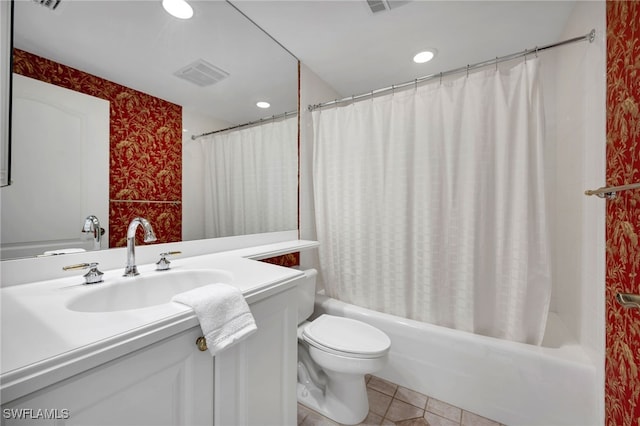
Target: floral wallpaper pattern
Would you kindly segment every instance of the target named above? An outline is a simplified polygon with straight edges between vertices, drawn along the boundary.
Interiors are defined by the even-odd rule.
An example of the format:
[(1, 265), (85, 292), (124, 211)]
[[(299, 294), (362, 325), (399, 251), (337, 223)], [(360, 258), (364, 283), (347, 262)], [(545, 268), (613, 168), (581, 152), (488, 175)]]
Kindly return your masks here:
[[(605, 405), (607, 425), (640, 425), (640, 312), (636, 310), (626, 310), (616, 302), (615, 295), (619, 292), (640, 293), (640, 191), (622, 191), (615, 200), (607, 201), (606, 233), (607, 237), (606, 278), (606, 362)], [(607, 185), (619, 185), (640, 182), (640, 1), (607, 1)]]
[(300, 265), (300, 252), (291, 253), (269, 258), (261, 260), (264, 262), (286, 267), (291, 267)]
[(14, 72), (110, 101), (110, 215), (109, 222), (110, 236), (109, 247), (126, 246), (126, 232), (129, 221), (137, 216), (143, 216), (152, 223), (159, 243), (181, 241), (182, 211), (180, 206), (182, 194), (182, 107), (163, 100), (18, 49), (14, 49)]

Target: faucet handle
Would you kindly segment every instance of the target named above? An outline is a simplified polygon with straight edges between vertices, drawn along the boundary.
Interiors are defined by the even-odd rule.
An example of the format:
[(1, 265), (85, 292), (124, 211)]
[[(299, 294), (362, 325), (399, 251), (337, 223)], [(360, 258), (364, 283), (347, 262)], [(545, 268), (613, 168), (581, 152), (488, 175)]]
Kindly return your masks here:
[(161, 259), (157, 262), (156, 263), (156, 270), (161, 271), (170, 269), (170, 261), (165, 257), (173, 255), (178, 255), (182, 253), (181, 251), (169, 251), (171, 252), (160, 253)]
[(83, 276), (85, 279), (85, 284), (92, 284), (99, 283), (103, 281), (102, 277), (103, 273), (97, 269), (98, 262), (92, 262), (90, 263), (84, 263), (65, 266), (62, 269), (66, 271), (69, 270), (87, 269), (87, 268), (91, 269)]

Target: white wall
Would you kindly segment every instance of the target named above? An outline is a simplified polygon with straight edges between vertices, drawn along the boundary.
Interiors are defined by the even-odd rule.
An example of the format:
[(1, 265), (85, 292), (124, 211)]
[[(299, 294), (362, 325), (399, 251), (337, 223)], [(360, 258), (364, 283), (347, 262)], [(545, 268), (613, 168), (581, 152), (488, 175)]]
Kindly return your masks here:
[(183, 157), (182, 170), (182, 237), (184, 241), (201, 239), (205, 238), (204, 231), (204, 207), (203, 203), (204, 181), (204, 171), (201, 159), (201, 153), (197, 142), (191, 139), (191, 135), (196, 135), (232, 126), (232, 124), (225, 121), (213, 118), (188, 109), (183, 108), (182, 116), (183, 130), (182, 153)]
[[(562, 35), (563, 39), (580, 36), (595, 28), (597, 36), (593, 43), (580, 43), (556, 49), (555, 116), (556, 135), (555, 146), (555, 188), (553, 201), (555, 224), (553, 236), (554, 250), (554, 308), (576, 338), (594, 361), (600, 383), (604, 383), (605, 334), (605, 213), (606, 201), (584, 195), (585, 189), (594, 189), (605, 185), (606, 173), (606, 5), (604, 1), (582, 1), (577, 3)], [(598, 391), (603, 404), (599, 409), (601, 419), (604, 424), (604, 385)]]

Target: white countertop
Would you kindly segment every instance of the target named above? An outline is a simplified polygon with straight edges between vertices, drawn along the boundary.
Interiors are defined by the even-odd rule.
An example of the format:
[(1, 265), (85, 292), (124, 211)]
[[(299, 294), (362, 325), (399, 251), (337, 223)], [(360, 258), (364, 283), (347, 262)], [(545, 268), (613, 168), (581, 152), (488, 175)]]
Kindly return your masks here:
[[(1, 386), (3, 403), (155, 342), (198, 325), (198, 321), (192, 309), (184, 305), (168, 301), (164, 304), (139, 309), (111, 312), (79, 312), (70, 310), (66, 307), (69, 301), (84, 293), (93, 291), (101, 286), (107, 286), (122, 275), (122, 268), (104, 271), (103, 284), (83, 285), (83, 271), (70, 272), (68, 277), (1, 288)], [(184, 258), (171, 258), (171, 270), (206, 269), (224, 270), (231, 274), (230, 284), (240, 289), (249, 304), (290, 288), (296, 278), (304, 274), (300, 270), (281, 267), (247, 258), (262, 258), (317, 246), (315, 242), (291, 242)], [(140, 275), (158, 274), (154, 264), (138, 265)]]

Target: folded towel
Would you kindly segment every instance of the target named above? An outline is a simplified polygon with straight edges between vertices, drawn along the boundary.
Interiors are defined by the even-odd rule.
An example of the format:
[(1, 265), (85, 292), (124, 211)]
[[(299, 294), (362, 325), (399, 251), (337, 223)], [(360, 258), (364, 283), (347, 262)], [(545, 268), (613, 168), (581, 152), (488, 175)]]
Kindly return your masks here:
[(200, 287), (174, 296), (171, 301), (192, 307), (198, 318), (206, 340), (209, 351), (214, 355), (225, 348), (245, 338), (257, 330), (254, 318), (241, 292), (236, 288), (226, 284), (218, 283)]

